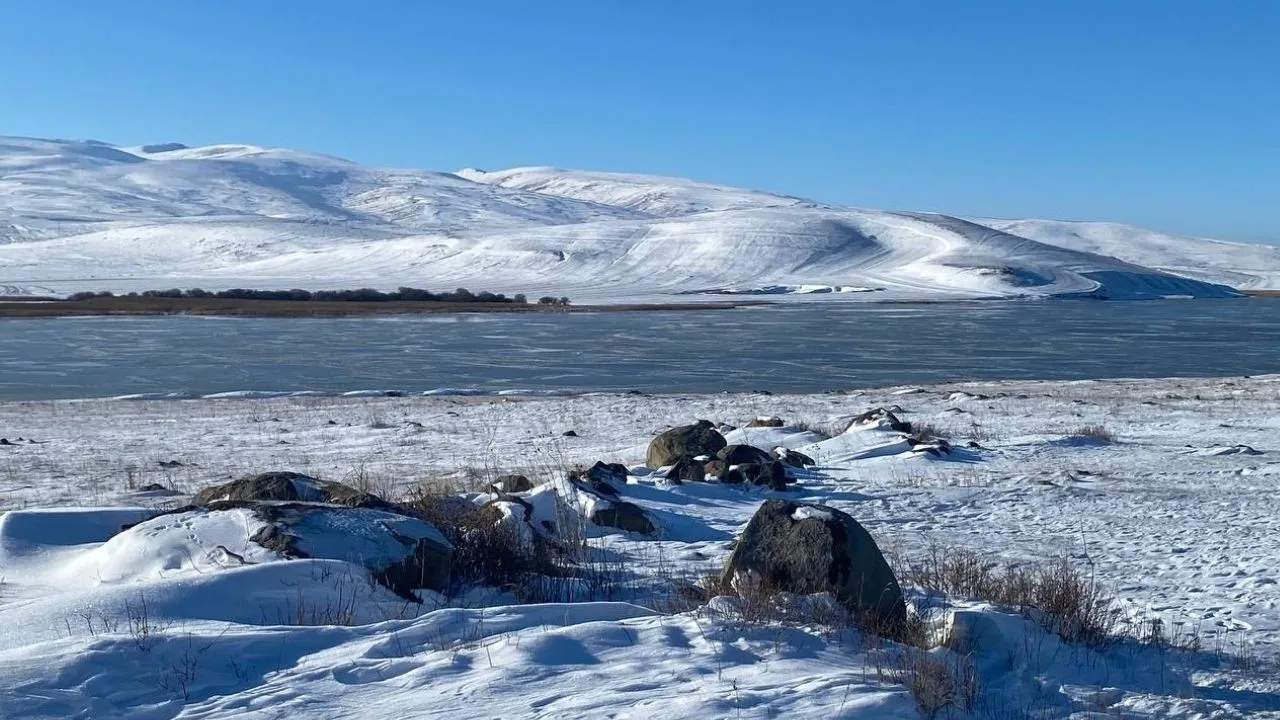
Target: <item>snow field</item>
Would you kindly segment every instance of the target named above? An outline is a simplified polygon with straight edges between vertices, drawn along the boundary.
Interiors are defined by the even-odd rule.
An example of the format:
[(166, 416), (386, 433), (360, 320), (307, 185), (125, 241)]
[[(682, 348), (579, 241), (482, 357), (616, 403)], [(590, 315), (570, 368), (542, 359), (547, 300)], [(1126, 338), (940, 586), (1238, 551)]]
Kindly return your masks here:
[[(583, 396), (572, 397), (278, 398), (172, 401), (68, 401), (0, 404), (0, 493), (7, 508), (94, 506), (105, 508), (12, 512), (0, 519), (0, 715), (27, 717), (378, 717), (386, 716), (633, 717), (663, 712), (675, 717), (919, 717), (903, 668), (930, 659), (957, 675), (972, 662), (983, 689), (974, 717), (1263, 717), (1280, 711), (1271, 663), (1280, 653), (1276, 537), (1280, 376), (1229, 379), (971, 383), (813, 395)], [(285, 468), (395, 496), (422, 482), (479, 491), (496, 474), (519, 471), (541, 482), (596, 459), (634, 467), (623, 497), (644, 507), (661, 526), (656, 539), (598, 530), (591, 540), (600, 556), (633, 574), (630, 601), (517, 606), (499, 589), (410, 608), (340, 562), (277, 561), (245, 544), (248, 520), (227, 512), (199, 527), (157, 523), (142, 552), (113, 529), (142, 515), (131, 507), (175, 507), (196, 489), (240, 475)], [(728, 597), (682, 613), (643, 607), (645, 588), (718, 571), (740, 529), (765, 497), (785, 497), (837, 507), (860, 520), (898, 567), (937, 548), (966, 548), (1007, 563), (1049, 562), (1065, 555), (1097, 576), (1134, 619), (1161, 618), (1171, 631), (1201, 635), (1203, 648), (1189, 653), (1128, 643), (1101, 650), (1065, 644), (1026, 619), (973, 602), (954, 601), (930, 614), (939, 634), (970, 638), (969, 644), (918, 655), (821, 623), (747, 623)], [(730, 442), (797, 449), (818, 461), (786, 494), (706, 483), (667, 486), (639, 468), (648, 438), (669, 426), (703, 418), (736, 425), (774, 414), (788, 421), (783, 428), (745, 428), (727, 433)], [(847, 427), (853, 415), (887, 406), (902, 420), (951, 440), (956, 452), (936, 457), (875, 422)], [(260, 564), (240, 567), (216, 548), (262, 555)], [(936, 600), (909, 589), (911, 602), (926, 611)], [(139, 607), (145, 600), (147, 633), (139, 640)]]

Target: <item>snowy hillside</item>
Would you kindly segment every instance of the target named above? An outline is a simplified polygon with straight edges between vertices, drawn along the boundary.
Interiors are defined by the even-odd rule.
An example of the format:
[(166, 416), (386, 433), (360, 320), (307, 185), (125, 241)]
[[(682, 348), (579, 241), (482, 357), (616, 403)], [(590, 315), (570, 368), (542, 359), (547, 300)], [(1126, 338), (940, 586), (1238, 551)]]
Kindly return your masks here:
[(1110, 256), (1176, 274), (1230, 285), (1242, 289), (1263, 289), (1280, 287), (1280, 246), (1225, 242), (1200, 238), (1169, 235), (1118, 223), (1035, 220), (988, 220), (976, 221), (993, 228), (1060, 247)]
[(944, 299), (1089, 294), (1113, 298), (1231, 295), (1225, 285), (1258, 288), (1280, 286), (1280, 249), (1177, 238), (1126, 227), (1022, 221), (974, 222), (941, 215), (833, 207), (793, 197), (660, 177), (536, 168), (448, 173), (372, 168), (318, 154), (240, 144), (190, 148), (177, 144), (118, 147), (99, 142), (0, 138), (0, 293), (58, 293), (89, 289), (131, 290), (178, 287), (470, 287), (500, 292), (568, 295), (579, 301), (657, 301), (724, 294), (816, 294), (865, 299)]

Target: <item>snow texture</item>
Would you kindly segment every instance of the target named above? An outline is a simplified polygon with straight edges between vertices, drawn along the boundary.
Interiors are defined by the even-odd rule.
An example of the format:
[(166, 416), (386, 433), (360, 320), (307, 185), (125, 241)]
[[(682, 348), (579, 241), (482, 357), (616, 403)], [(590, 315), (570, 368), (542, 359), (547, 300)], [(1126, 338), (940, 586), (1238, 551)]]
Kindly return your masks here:
[[(930, 657), (974, 663), (986, 699), (972, 717), (1280, 717), (1280, 612), (1277, 595), (1280, 375), (1229, 379), (969, 383), (809, 395), (594, 395), (560, 398), (484, 397), (312, 397), (14, 403), (0, 405), (0, 435), (37, 440), (0, 448), (0, 629), (0, 716), (26, 718), (649, 717), (921, 718), (904, 685), (876, 670), (895, 649), (807, 625), (742, 623), (739, 599), (721, 596), (692, 611), (673, 611), (651, 601), (674, 577), (700, 578), (721, 568), (733, 541), (764, 498), (783, 497), (848, 512), (871, 532), (892, 562), (926, 556), (935, 547), (970, 548), (1006, 562), (1051, 561), (1066, 553), (1116, 594), (1126, 617), (1200, 633), (1201, 649), (1178, 650), (1125, 643), (1097, 650), (1064, 643), (1027, 617), (961, 598), (944, 607), (931, 630), (946, 641)], [(152, 509), (181, 506), (189, 492), (233, 476), (281, 468), (370, 486), (393, 497), (428, 476), (481, 487), (497, 472), (520, 472), (544, 484), (524, 495), (534, 521), (561, 519), (561, 501), (591, 502), (563, 481), (563, 468), (600, 459), (638, 466), (650, 436), (701, 417), (737, 425), (764, 414), (839, 433), (855, 414), (888, 407), (903, 421), (929, 425), (956, 448), (940, 455), (915, 452), (902, 433), (880, 424), (858, 425), (829, 439), (811, 430), (752, 428), (728, 433), (763, 448), (791, 447), (816, 459), (788, 492), (702, 482), (672, 486), (641, 470), (617, 490), (659, 522), (656, 538), (590, 527), (590, 547), (627, 578), (610, 599), (576, 587), (578, 602), (520, 605), (502, 588), (407, 605), (342, 560), (286, 560), (249, 542), (256, 521), (242, 510), (164, 515), (117, 534)], [(525, 506), (512, 502), (499, 509), (511, 523), (524, 517)], [(935, 602), (907, 585), (913, 607)], [(1098, 442), (1089, 427), (1104, 427), (1113, 439)]]

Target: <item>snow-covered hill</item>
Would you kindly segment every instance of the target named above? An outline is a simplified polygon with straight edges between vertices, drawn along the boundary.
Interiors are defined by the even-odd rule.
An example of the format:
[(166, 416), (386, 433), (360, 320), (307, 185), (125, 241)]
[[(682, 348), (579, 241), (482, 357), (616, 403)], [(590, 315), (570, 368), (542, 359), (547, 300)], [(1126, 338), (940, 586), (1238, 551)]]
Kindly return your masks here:
[(570, 296), (579, 301), (632, 301), (715, 296), (726, 293), (783, 295), (825, 293), (839, 297), (944, 299), (1089, 294), (1115, 298), (1231, 295), (1226, 285), (1257, 288), (1280, 286), (1280, 249), (1165, 236), (1125, 226), (1017, 221), (972, 221), (940, 215), (836, 207), (787, 196), (661, 177), (537, 168), (449, 173), (371, 168), (320, 154), (243, 145), (191, 148), (178, 144), (119, 147), (99, 142), (0, 138), (0, 292), (65, 293), (87, 289), (133, 290), (166, 287), (457, 287)]

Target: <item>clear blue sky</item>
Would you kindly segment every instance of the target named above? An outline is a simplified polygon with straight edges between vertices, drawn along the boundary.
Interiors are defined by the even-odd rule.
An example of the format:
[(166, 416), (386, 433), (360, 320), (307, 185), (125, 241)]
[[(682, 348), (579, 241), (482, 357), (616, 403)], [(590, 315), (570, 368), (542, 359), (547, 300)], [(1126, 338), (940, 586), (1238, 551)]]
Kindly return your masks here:
[(0, 0), (0, 134), (99, 139), (114, 142), (248, 142), (321, 151), (368, 163), (436, 169), (538, 165), (660, 173), (794, 193), (830, 202), (971, 214), (1119, 220), (1171, 231), (1245, 240), (1280, 241), (1280, 0), (1059, 0), (954, 1), (550, 0), (539, 2), (468, 0)]

